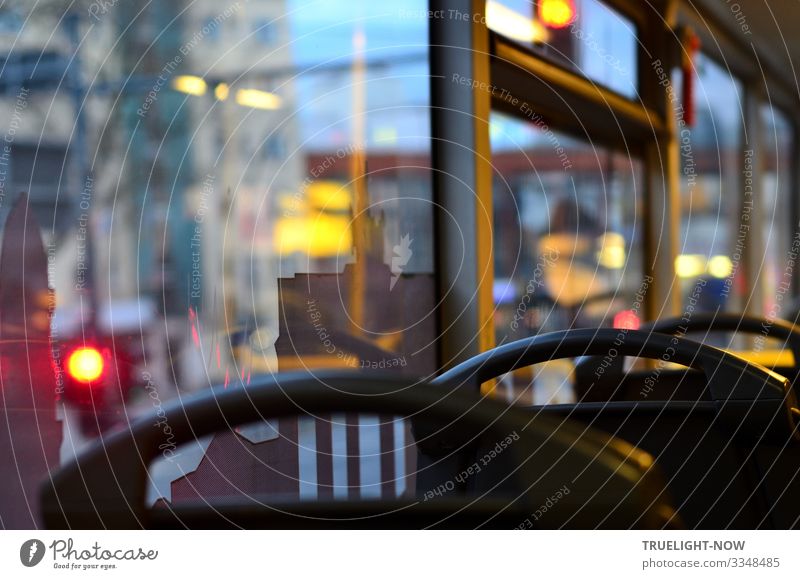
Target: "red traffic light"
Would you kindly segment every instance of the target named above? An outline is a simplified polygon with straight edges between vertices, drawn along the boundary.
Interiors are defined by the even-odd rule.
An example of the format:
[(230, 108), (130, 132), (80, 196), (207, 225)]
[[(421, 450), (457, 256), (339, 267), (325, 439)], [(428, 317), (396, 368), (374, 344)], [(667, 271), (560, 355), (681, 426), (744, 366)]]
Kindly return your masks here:
[(82, 383), (88, 384), (96, 380), (102, 376), (105, 363), (102, 355), (97, 349), (90, 347), (81, 347), (72, 351), (67, 358), (67, 371), (70, 377), (75, 380)]
[(638, 330), (641, 325), (640, 319), (636, 312), (632, 310), (624, 310), (619, 312), (614, 316), (613, 323), (613, 328), (628, 330)]
[(573, 0), (540, 0), (538, 7), (539, 17), (542, 23), (547, 27), (553, 29), (559, 29), (564, 28), (572, 23), (576, 17), (576, 9)]

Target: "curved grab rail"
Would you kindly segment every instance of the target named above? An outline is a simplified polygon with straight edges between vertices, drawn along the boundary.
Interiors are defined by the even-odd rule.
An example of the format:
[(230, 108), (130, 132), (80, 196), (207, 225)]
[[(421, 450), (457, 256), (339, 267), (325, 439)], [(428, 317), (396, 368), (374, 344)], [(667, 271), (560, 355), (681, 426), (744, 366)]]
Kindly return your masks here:
[(620, 356), (632, 356), (662, 360), (683, 365), (702, 371), (706, 378), (712, 399), (719, 401), (791, 398), (788, 405), (796, 406), (787, 379), (767, 369), (721, 350), (685, 339), (663, 334), (607, 328), (593, 329), (574, 329), (542, 334), (502, 345), (475, 356), (435, 378), (432, 382), (457, 387), (467, 384), (475, 385), (476, 390), (482, 383), (516, 369), (559, 358), (593, 355), (609, 357), (612, 361)]
[[(630, 469), (631, 464), (646, 465), (648, 457), (619, 441), (609, 442), (607, 435), (589, 432), (562, 419), (544, 416), (531, 422), (530, 415), (492, 400), (461, 394), (442, 396), (441, 390), (408, 378), (370, 372), (348, 371), (324, 371), (314, 374), (302, 372), (258, 377), (248, 387), (218, 388), (165, 406), (162, 410), (137, 420), (127, 429), (102, 438), (76, 460), (59, 470), (42, 488), (43, 518), (47, 528), (138, 528), (145, 525), (152, 511), (145, 511), (144, 504), (147, 466), (167, 443), (172, 447), (210, 433), (260, 419), (305, 413), (313, 415), (338, 411), (401, 415), (461, 424), (477, 437), (489, 430), (504, 436), (516, 430), (522, 440), (514, 445), (512, 456), (519, 458), (518, 477), (525, 482), (554, 476), (546, 473), (547, 466), (559, 463), (568, 471), (587, 472), (586, 481), (615, 478), (618, 487), (631, 489), (635, 494), (643, 469)], [(576, 488), (576, 494), (591, 502), (594, 491), (587, 482), (583, 494)], [(155, 423), (169, 425), (169, 434), (162, 428), (154, 428)], [(260, 504), (256, 501), (248, 501), (251, 508)], [(536, 461), (527, 459), (536, 453)]]
[[(789, 347), (795, 361), (795, 369), (800, 365), (800, 328), (779, 318), (772, 321), (757, 317), (727, 313), (696, 313), (689, 318), (673, 317), (644, 324), (639, 331), (682, 336), (691, 332), (707, 332), (714, 331), (756, 334), (766, 337), (783, 340)], [(592, 378), (602, 361), (596, 356), (584, 356), (576, 361), (576, 381), (581, 386), (585, 386)], [(610, 364), (605, 364), (603, 374), (606, 379), (617, 379), (625, 373), (622, 355)], [(783, 376), (787, 372), (780, 372)], [(786, 376), (793, 379), (791, 375)]]
[(693, 315), (688, 319), (673, 317), (644, 324), (639, 331), (649, 331), (673, 335), (679, 333), (683, 334), (691, 332), (714, 331), (759, 334), (767, 338), (784, 340), (791, 350), (795, 361), (795, 367), (800, 363), (800, 328), (786, 321), (779, 319), (769, 320), (752, 316), (727, 313), (702, 313)]

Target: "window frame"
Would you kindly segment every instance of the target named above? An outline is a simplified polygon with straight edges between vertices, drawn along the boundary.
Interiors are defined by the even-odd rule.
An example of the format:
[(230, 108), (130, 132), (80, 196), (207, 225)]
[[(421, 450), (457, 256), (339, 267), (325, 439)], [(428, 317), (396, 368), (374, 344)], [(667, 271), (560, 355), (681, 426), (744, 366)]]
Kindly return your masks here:
[[(791, 125), (792, 159), (800, 158), (798, 139), (800, 135), (800, 113), (793, 105), (794, 101), (792, 87), (766, 62), (762, 59), (751, 43), (739, 38), (730, 26), (723, 25), (711, 11), (698, 12), (698, 6), (702, 7), (702, 0), (697, 5), (681, 0), (676, 10), (676, 23), (683, 26), (690, 26), (700, 38), (703, 52), (706, 56), (738, 79), (742, 85), (742, 97), (744, 105), (744, 121), (739, 170), (740, 182), (744, 168), (744, 149), (754, 149), (753, 179), (757, 187), (763, 186), (764, 165), (763, 156), (758, 152), (765, 148), (765, 134), (759, 112), (760, 106), (767, 105), (777, 109), (785, 116)], [(766, 250), (759, 234), (749, 240), (741, 262), (741, 269), (750, 292), (741, 306), (746, 314), (762, 317), (766, 314), (760, 309), (763, 302), (760, 264)], [(790, 205), (785, 215), (789, 231), (800, 232), (800, 169), (795, 162), (788, 182)], [(796, 301), (800, 296), (800, 270), (793, 268), (791, 286), (788, 298)], [(758, 195), (762, 203), (755, 206), (755, 222), (761, 224), (761, 217), (764, 210), (763, 195)], [(744, 203), (744, 187), (740, 186), (739, 207)]]
[[(670, 69), (679, 62), (681, 48), (675, 32), (680, 26), (693, 25), (714, 61), (722, 57), (728, 68), (742, 83), (747, 110), (744, 125), (752, 131), (759, 123), (753, 117), (767, 92), (768, 103), (781, 109), (792, 124), (793, 159), (800, 157), (800, 111), (792, 113), (792, 89), (771, 70), (765, 70), (750, 46), (727, 31), (709, 14), (700, 15), (692, 3), (685, 0), (653, 0), (649, 13), (643, 11), (640, 3), (632, 0), (602, 0), (636, 25), (638, 34), (638, 75), (639, 101), (634, 101), (548, 60), (521, 45), (489, 30), (485, 23), (485, 2), (481, 0), (430, 1), (430, 10), (454, 8), (473, 15), (472, 21), (431, 18), (431, 76), (467, 70), (473, 80), (508, 89), (520, 74), (539, 77), (525, 88), (521, 96), (539, 107), (542, 86), (557, 86), (563, 101), (573, 103), (570, 116), (582, 118), (579, 135), (586, 135), (609, 148), (641, 150), (644, 163), (644, 274), (655, 279), (642, 305), (646, 320), (682, 313), (674, 266), (680, 232), (679, 142), (671, 106), (650, 65), (658, 58)], [(487, 91), (461, 91), (472, 95), (458, 99), (459, 86), (431, 80), (434, 198), (443, 210), (463, 210), (460, 234), (483, 243), (492, 239), (491, 176), (488, 117), (493, 106), (501, 112), (511, 112), (501, 98), (492, 98)], [(440, 217), (436, 235), (440, 298), (452, 287), (458, 292), (440, 314), (442, 332), (441, 356), (444, 368), (493, 345), (491, 284), (493, 276), (491, 249), (471, 248), (475, 266), (469, 276), (456, 277), (443, 266), (453, 257), (452, 244), (462, 243)], [(473, 118), (471, 129), (459, 138), (457, 131), (443, 127), (445, 115), (438, 106), (449, 103)], [(792, 204), (787, 213), (793, 230), (800, 226), (800, 164), (793, 163), (789, 197)], [(444, 170), (472, 188), (477, 204), (463, 204), (460, 187), (437, 176)], [(754, 288), (753, 254), (758, 250), (751, 247), (742, 260), (748, 286)], [(563, 126), (551, 98), (549, 126), (568, 133), (576, 133), (576, 126)], [(795, 268), (791, 297), (800, 297), (800, 268)], [(476, 331), (465, 336), (446, 331), (466, 319), (459, 327)], [(462, 41), (455, 50), (440, 41), (460, 37)], [(598, 109), (611, 113), (595, 119)], [(764, 133), (758, 130), (759, 147)], [(761, 302), (749, 299), (750, 307)], [(441, 161), (450, 154), (448, 164)]]

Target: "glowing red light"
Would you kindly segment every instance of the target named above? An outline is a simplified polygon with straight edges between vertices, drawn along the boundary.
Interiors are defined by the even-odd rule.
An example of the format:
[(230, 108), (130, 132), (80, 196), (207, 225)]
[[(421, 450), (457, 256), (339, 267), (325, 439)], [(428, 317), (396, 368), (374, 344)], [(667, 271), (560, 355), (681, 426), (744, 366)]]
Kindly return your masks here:
[(637, 314), (632, 310), (624, 310), (614, 315), (613, 324), (614, 328), (629, 330), (637, 330), (640, 328), (641, 322)]
[(539, 18), (546, 27), (554, 29), (560, 29), (569, 25), (575, 20), (576, 14), (576, 9), (573, 0), (540, 0), (538, 7)]
[(97, 379), (102, 375), (104, 368), (104, 361), (102, 356), (99, 351), (94, 348), (88, 347), (82, 347), (71, 352), (67, 360), (67, 371), (72, 378), (80, 382), (89, 383)]

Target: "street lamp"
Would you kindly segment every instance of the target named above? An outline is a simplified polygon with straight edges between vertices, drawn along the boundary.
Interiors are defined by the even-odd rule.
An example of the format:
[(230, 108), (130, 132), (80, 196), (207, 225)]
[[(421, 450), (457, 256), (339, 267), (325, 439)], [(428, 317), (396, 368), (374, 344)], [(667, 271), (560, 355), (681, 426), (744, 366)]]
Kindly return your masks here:
[[(271, 92), (250, 88), (236, 89), (234, 100), (240, 106), (263, 110), (276, 110), (282, 108), (283, 102), (281, 97)], [(203, 96), (207, 91), (209, 83), (201, 77), (190, 75), (182, 75), (175, 78), (172, 83), (173, 90), (195, 96)], [(217, 100), (226, 101), (231, 91), (230, 86), (223, 82), (216, 82), (214, 86), (214, 95)]]
[(207, 89), (206, 81), (200, 77), (188, 75), (181, 75), (174, 79), (172, 84), (173, 88), (179, 92), (196, 96), (201, 96), (205, 94)]

